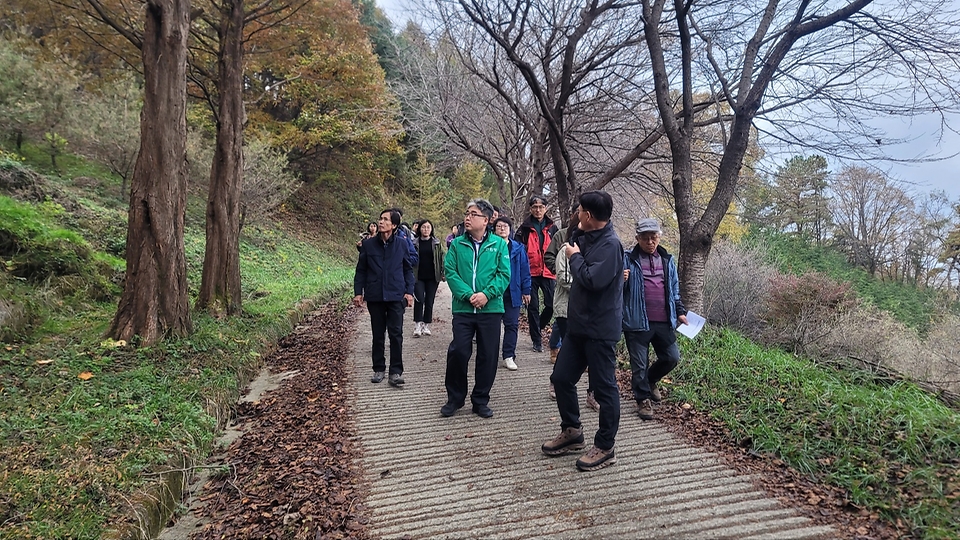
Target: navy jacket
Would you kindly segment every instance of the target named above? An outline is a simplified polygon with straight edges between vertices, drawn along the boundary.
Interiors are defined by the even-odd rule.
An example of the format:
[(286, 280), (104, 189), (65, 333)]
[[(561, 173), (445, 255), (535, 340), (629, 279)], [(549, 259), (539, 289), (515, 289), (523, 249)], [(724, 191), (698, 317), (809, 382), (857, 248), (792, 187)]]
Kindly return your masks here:
[(623, 294), (623, 248), (613, 228), (612, 222), (608, 222), (604, 228), (589, 232), (575, 231), (571, 241), (580, 246), (580, 253), (575, 253), (569, 260), (573, 282), (570, 290), (567, 314), (569, 333), (599, 340), (618, 341), (621, 333)]
[(394, 233), (385, 244), (379, 235), (372, 236), (362, 242), (354, 279), (354, 294), (363, 296), (366, 302), (402, 301), (405, 294), (413, 295), (415, 280), (409, 254), (410, 242)]

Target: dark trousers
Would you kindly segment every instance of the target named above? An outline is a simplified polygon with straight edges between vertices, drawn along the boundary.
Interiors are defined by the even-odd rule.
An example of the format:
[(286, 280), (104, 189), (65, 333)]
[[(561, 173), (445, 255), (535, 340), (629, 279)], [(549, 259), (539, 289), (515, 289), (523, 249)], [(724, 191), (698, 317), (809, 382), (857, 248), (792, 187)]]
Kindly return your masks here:
[(432, 314), (439, 282), (433, 280), (429, 281), (422, 281), (418, 280), (415, 285), (414, 322), (432, 323)]
[(567, 329), (567, 317), (559, 317), (555, 318), (549, 342), (549, 347), (552, 349), (559, 349), (562, 345), (562, 339)]
[(402, 325), (405, 306), (405, 301), (373, 302), (367, 301), (367, 307), (370, 314), (373, 337), (372, 344), (373, 371), (386, 371), (385, 346), (385, 336), (389, 333), (390, 351), (390, 374), (403, 374), (402, 349)]
[(475, 365), (475, 384), (470, 398), (474, 406), (488, 404), (490, 391), (495, 379), (497, 368), (497, 355), (500, 338), (501, 313), (454, 313), (452, 326), (453, 338), (448, 348), (445, 382), (449, 402), (463, 406), (467, 393), (468, 377), (467, 372), (469, 360), (472, 354), (472, 341), (476, 336), (477, 350)]
[[(624, 331), (624, 337), (629, 353), (632, 372), (632, 388), (635, 399), (639, 402), (651, 398), (651, 388), (678, 365), (680, 359), (675, 330), (669, 322), (649, 322), (650, 329), (646, 331)], [(649, 347), (652, 344), (657, 355), (657, 362), (649, 367)]]
[(516, 356), (516, 346), (518, 339), (519, 322), (520, 306), (512, 307), (513, 300), (508, 289), (504, 296), (504, 313), (502, 317), (503, 330), (502, 355), (503, 359)]
[[(548, 325), (553, 313), (553, 301), (555, 286), (555, 279), (539, 276), (537, 277), (531, 277), (531, 299), (527, 307), (529, 330), (531, 339), (534, 344), (540, 344), (542, 339), (542, 329)], [(539, 309), (539, 295), (542, 290), (544, 307), (542, 313)]]
[(594, 445), (601, 449), (606, 450), (613, 448), (620, 421), (620, 405), (619, 392), (616, 379), (616, 341), (598, 340), (581, 335), (567, 333), (560, 351), (550, 379), (555, 388), (557, 404), (561, 420), (561, 429), (581, 427), (579, 403), (576, 385), (588, 367), (589, 368), (590, 382), (596, 401), (600, 404), (599, 427), (594, 438)]

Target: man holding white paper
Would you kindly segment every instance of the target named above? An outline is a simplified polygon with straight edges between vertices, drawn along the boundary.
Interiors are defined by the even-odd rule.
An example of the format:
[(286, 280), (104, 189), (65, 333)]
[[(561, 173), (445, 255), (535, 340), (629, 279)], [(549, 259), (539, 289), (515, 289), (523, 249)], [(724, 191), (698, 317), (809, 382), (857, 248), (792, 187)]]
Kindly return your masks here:
[[(661, 232), (658, 222), (651, 218), (643, 218), (636, 223), (637, 244), (629, 251), (624, 254), (623, 322), (622, 327), (631, 362), (632, 374), (632, 389), (638, 405), (638, 415), (645, 420), (653, 420), (653, 401), (660, 401), (661, 397), (656, 384), (678, 365), (680, 358), (675, 331), (679, 323), (687, 324), (687, 311), (680, 298), (678, 272), (672, 256), (659, 244)], [(649, 348), (652, 343), (657, 356), (657, 362), (652, 366), (648, 365)]]

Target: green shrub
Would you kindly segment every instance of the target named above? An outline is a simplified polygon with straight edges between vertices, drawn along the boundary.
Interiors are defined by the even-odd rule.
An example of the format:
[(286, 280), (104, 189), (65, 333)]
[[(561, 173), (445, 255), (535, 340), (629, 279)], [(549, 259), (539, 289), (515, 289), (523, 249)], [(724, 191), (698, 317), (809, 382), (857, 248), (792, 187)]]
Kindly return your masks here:
[(39, 282), (53, 276), (89, 273), (89, 263), (92, 253), (89, 245), (79, 234), (50, 225), (49, 214), (57, 211), (50, 207), (38, 209), (30, 205), (19, 203), (8, 197), (0, 196), (0, 255), (5, 261), (6, 269), (13, 275), (35, 282)]

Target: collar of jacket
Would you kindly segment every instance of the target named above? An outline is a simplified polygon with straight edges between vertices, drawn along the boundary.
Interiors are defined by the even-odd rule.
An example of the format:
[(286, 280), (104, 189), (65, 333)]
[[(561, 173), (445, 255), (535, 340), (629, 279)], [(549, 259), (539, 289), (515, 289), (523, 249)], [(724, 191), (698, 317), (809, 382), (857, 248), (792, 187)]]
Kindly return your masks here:
[[(639, 260), (640, 254), (647, 254), (640, 247), (638, 243), (629, 252), (630, 257), (635, 261)], [(662, 246), (658, 245), (656, 251), (658, 255), (662, 258), (667, 259), (671, 257), (668, 251)]]
[[(468, 231), (465, 231), (459, 238), (464, 242), (471, 244), (475, 242), (473, 238)], [(479, 242), (481, 244), (485, 243), (492, 234), (490, 230), (486, 229), (483, 236)]]
[[(521, 227), (527, 227), (533, 229), (535, 221), (531, 213), (527, 217), (521, 225)], [(543, 229), (546, 230), (550, 228), (554, 223), (552, 219), (548, 216), (544, 214), (544, 225)]]
[(385, 241), (383, 239), (382, 235), (378, 233), (377, 237), (381, 244), (385, 245), (394, 241), (397, 237), (397, 231), (395, 230), (393, 234), (391, 234), (390, 238)]

